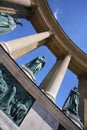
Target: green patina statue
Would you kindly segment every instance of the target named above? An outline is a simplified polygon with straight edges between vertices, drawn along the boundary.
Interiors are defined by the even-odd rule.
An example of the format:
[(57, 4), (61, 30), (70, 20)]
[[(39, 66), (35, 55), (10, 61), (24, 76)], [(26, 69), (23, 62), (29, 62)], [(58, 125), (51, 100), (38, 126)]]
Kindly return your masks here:
[(30, 109), (32, 105), (34, 100), (33, 99), (30, 95), (29, 98), (24, 104), (22, 101), (19, 101), (15, 100), (12, 106), (10, 114), (13, 121), (18, 125), (20, 125), (20, 124), (27, 113), (29, 109)]
[(36, 79), (36, 75), (41, 71), (39, 70), (43, 70), (41, 69), (45, 66), (46, 60), (45, 62), (45, 57), (43, 56), (41, 57), (37, 57), (30, 62), (24, 65), (22, 65), (22, 69), (27, 71), (24, 72), (28, 71), (27, 72), (30, 74), (31, 74), (34, 80)]
[(21, 122), (27, 113), (28, 111), (31, 107), (34, 101), (34, 98), (33, 100), (32, 96), (29, 95), (26, 101), (22, 101), (22, 99), (17, 99), (17, 90), (15, 86), (14, 86), (10, 88), (9, 87), (6, 81), (4, 80), (3, 75), (1, 69), (0, 72), (0, 109), (8, 115), (9, 118), (13, 120), (13, 123), (14, 121), (16, 125), (20, 125)]
[(38, 57), (33, 60), (30, 62), (26, 64), (24, 65), (33, 72), (34, 76), (36, 76), (40, 70), (44, 67), (45, 63), (45, 57), (44, 56), (42, 57)]
[(3, 78), (2, 72), (0, 69), (0, 109), (2, 110), (9, 115), (10, 114), (11, 104), (15, 96), (16, 92), (16, 87), (12, 87), (12, 88), (9, 92), (9, 90), (8, 86), (6, 82)]
[(64, 111), (72, 113), (78, 115), (79, 99), (80, 95), (77, 88), (75, 86), (74, 89), (70, 91), (70, 93), (64, 104), (63, 109), (62, 107), (63, 111)]
[[(73, 90), (70, 91), (69, 95), (66, 100), (63, 106), (62, 110), (72, 121), (73, 119), (74, 124), (75, 123), (83, 130), (83, 126), (84, 128), (82, 121), (81, 123), (80, 118), (78, 114), (79, 103), (80, 95), (77, 88), (75, 87), (74, 86)], [(60, 123), (59, 126), (58, 130), (66, 130)]]
[(0, 35), (6, 34), (6, 33), (10, 32), (15, 29), (17, 24), (23, 25), (22, 24), (17, 18), (13, 18), (9, 15), (2, 12), (0, 12)]
[(3, 110), (9, 117), (10, 115), (11, 107), (13, 103), (16, 93), (16, 87), (14, 87), (9, 91), (8, 92), (4, 97), (3, 100), (0, 101), (0, 106), (1, 110)]

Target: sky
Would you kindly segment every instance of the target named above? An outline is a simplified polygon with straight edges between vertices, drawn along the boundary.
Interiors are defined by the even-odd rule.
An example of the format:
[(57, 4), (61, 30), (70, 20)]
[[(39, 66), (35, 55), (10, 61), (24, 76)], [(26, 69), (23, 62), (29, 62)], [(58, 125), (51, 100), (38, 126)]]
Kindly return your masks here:
[[(76, 44), (86, 53), (87, 53), (87, 47), (86, 43), (87, 39), (87, 32), (86, 34), (87, 26), (87, 19), (86, 15), (87, 11), (87, 1), (85, 0), (67, 0), (69, 1), (63, 0), (48, 0), (49, 5), (53, 12), (54, 16), (59, 23), (63, 29), (72, 40)], [(55, 63), (57, 58), (53, 55), (47, 47), (43, 46), (29, 53), (21, 58), (16, 60), (16, 62), (19, 66), (20, 65), (27, 63), (38, 56), (45, 56), (46, 60), (46, 64), (44, 67), (37, 76), (36, 79), (36, 84), (38, 87), (51, 69)], [(63, 105), (71, 89), (73, 89), (74, 86), (78, 86), (78, 80), (76, 76), (71, 71), (67, 69), (67, 71), (65, 75), (56, 99), (56, 105), (60, 107), (60, 109)], [(20, 19), (23, 25), (23, 27), (19, 25), (17, 26), (15, 30), (7, 34), (0, 36), (0, 41), (4, 41), (4, 42), (18, 38), (35, 34), (36, 32), (33, 27), (32, 24), (25, 19)]]

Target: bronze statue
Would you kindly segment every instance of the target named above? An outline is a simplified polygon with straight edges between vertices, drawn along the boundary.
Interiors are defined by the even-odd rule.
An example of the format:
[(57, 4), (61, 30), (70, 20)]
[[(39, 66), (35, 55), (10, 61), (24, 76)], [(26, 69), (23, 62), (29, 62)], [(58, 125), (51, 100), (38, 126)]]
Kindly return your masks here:
[[(78, 114), (79, 114), (78, 111), (80, 96), (80, 95), (77, 88), (75, 87), (74, 86), (73, 90), (70, 91), (69, 95), (66, 100), (62, 109), (63, 112), (73, 121), (75, 121), (73, 122), (77, 124), (75, 125), (77, 125), (83, 130), (84, 127), (82, 122), (81, 122), (80, 118)], [(66, 130), (63, 126), (62, 127), (60, 123), (59, 126), (58, 130)]]
[(35, 76), (36, 76), (39, 71), (43, 68), (46, 62), (45, 61), (45, 57), (44, 56), (42, 57), (38, 57), (34, 59), (30, 62), (24, 65), (29, 69), (30, 69)]
[[(0, 68), (0, 110), (2, 110), (15, 124), (19, 126), (23, 119), (26, 115), (28, 111), (31, 107), (34, 101), (34, 98), (25, 91), (24, 89), (20, 88), (21, 87), (19, 83), (18, 85), (17, 82), (16, 82), (12, 79), (11, 81), (9, 78), (9, 73), (5, 71), (6, 70), (2, 68), (1, 70)], [(22, 92), (24, 92), (23, 95), (23, 97), (21, 97)], [(10, 76), (12, 76), (11, 74)]]
[(3, 110), (6, 114), (10, 115), (11, 104), (14, 99), (16, 92), (16, 87), (14, 86), (15, 87), (11, 87), (13, 88), (9, 90), (8, 86), (6, 82), (3, 78), (2, 72), (0, 69), (0, 109)]
[(11, 107), (13, 103), (16, 93), (16, 87), (14, 87), (16, 86), (12, 87), (12, 89), (7, 92), (7, 93), (4, 97), (2, 101), (0, 102), (0, 106), (1, 110), (3, 110), (9, 117), (10, 115)]
[(22, 101), (18, 101), (16, 100), (12, 106), (10, 114), (13, 121), (18, 125), (20, 125), (21, 122), (27, 113), (28, 111), (31, 107), (33, 103), (33, 100), (31, 96), (29, 96), (29, 98), (24, 104)]
[(12, 105), (10, 115), (12, 120), (18, 125), (19, 125), (25, 116), (27, 112), (27, 107), (26, 109), (25, 103), (24, 105), (21, 101), (17, 101)]
[(70, 93), (63, 107), (63, 111), (67, 111), (75, 114), (78, 115), (78, 111), (79, 101), (79, 97), (80, 95), (77, 88), (75, 86), (74, 89), (70, 91)]
[(17, 18), (13, 18), (9, 15), (2, 12), (0, 12), (0, 35), (5, 34), (15, 29), (16, 28), (16, 24), (18, 24), (22, 25), (22, 24)]
[[(29, 77), (34, 81), (35, 81), (36, 77), (36, 76), (42, 69), (45, 65), (46, 61), (45, 62), (45, 57), (43, 56), (41, 57), (37, 57), (28, 63), (24, 65), (22, 65), (22, 68), (26, 74), (28, 74)], [(32, 77), (33, 78), (31, 78), (31, 77)]]

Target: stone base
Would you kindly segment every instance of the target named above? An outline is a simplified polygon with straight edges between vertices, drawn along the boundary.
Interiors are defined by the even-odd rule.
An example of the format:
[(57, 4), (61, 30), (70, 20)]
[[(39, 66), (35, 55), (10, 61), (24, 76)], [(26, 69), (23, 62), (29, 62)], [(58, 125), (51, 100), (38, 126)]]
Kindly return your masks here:
[(0, 130), (20, 130), (20, 128), (15, 125), (8, 117), (5, 113), (0, 110)]
[(82, 130), (83, 130), (84, 127), (81, 121), (80, 122), (80, 117), (72, 113), (64, 112), (76, 125)]
[(53, 118), (49, 112), (48, 112), (36, 101), (33, 105), (29, 112), (21, 124), (20, 127), (21, 130), (30, 130), (28, 129), (33, 130), (58, 130), (59, 123)]
[(21, 69), (22, 67), (22, 69), (28, 76), (34, 83), (36, 79), (31, 70), (27, 69), (28, 68), (24, 66), (26, 65), (22, 65)]

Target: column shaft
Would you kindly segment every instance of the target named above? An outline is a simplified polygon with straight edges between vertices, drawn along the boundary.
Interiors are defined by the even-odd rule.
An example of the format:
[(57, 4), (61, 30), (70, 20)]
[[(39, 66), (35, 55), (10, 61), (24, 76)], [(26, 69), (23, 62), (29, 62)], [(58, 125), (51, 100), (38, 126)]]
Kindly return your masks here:
[(80, 97), (79, 110), (79, 114), (81, 119), (84, 124), (85, 127), (84, 130), (87, 130), (87, 76), (85, 76), (85, 74), (79, 78), (79, 82), (78, 89), (80, 93)]
[(33, 11), (36, 7), (37, 6), (35, 2), (32, 1), (34, 0), (0, 0), (0, 12), (3, 12), (13, 16), (14, 17), (18, 18), (16, 17), (21, 18), (28, 18), (33, 14), (28, 10), (30, 6), (32, 10), (33, 8)]
[[(14, 4), (27, 7), (31, 6), (33, 0), (5, 0), (5, 2), (3, 2), (3, 0), (2, 1), (3, 5), (5, 3), (6, 4), (6, 2), (10, 4)], [(6, 6), (7, 5), (5, 5), (5, 6)]]
[(53, 68), (52, 70), (47, 77), (43, 82), (40, 87), (42, 88), (40, 89), (43, 89), (48, 97), (52, 99), (54, 101), (55, 101), (58, 91), (60, 87), (61, 83), (63, 79), (68, 66), (71, 58), (71, 54), (68, 54), (64, 59), (63, 61), (57, 61), (57, 62)]
[(14, 59), (16, 59), (26, 54), (39, 46), (43, 44), (39, 42), (49, 37), (51, 33), (49, 31), (47, 32), (46, 32), (35, 34), (31, 36), (28, 36), (14, 40), (9, 41), (5, 44), (6, 43), (3, 44), (2, 42), (2, 45)]

